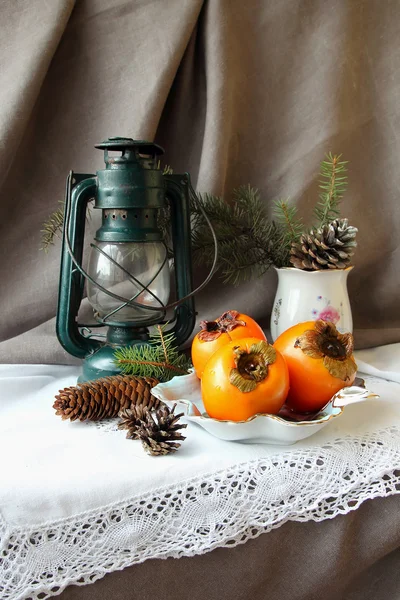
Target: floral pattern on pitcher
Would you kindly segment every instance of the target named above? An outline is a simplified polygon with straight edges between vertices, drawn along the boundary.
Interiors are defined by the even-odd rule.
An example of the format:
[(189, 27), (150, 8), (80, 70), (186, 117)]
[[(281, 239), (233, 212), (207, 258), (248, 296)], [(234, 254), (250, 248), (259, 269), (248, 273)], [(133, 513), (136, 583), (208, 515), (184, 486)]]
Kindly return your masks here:
[(274, 318), (274, 324), (277, 325), (278, 325), (278, 323), (280, 315), (280, 310), (282, 303), (282, 298), (279, 298), (276, 303), (273, 310)]
[(329, 299), (322, 296), (318, 296), (317, 301), (325, 303), (324, 304), (323, 308), (319, 309), (320, 310), (314, 308), (311, 312), (314, 320), (323, 319), (321, 320), (329, 321), (336, 325), (339, 322), (343, 315), (343, 304), (341, 301), (340, 305), (339, 310), (332, 306)]

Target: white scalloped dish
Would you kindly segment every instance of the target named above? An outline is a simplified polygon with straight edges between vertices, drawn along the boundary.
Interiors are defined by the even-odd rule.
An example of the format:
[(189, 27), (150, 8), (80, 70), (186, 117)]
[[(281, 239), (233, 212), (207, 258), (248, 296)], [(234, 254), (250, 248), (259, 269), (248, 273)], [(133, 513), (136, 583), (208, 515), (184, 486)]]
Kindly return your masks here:
[(283, 445), (291, 445), (318, 432), (332, 420), (339, 417), (343, 412), (345, 406), (372, 398), (379, 398), (375, 394), (362, 387), (354, 386), (344, 388), (334, 395), (324, 408), (313, 416), (306, 415), (302, 421), (295, 417), (291, 418), (291, 412), (284, 408), (278, 415), (258, 414), (245, 421), (223, 421), (209, 417), (204, 408), (201, 397), (200, 382), (194, 372), (187, 375), (175, 377), (171, 381), (164, 383), (160, 383), (152, 389), (153, 396), (167, 403), (177, 403), (178, 409), (183, 411), (187, 420), (197, 424), (216, 437), (228, 441), (244, 441)]

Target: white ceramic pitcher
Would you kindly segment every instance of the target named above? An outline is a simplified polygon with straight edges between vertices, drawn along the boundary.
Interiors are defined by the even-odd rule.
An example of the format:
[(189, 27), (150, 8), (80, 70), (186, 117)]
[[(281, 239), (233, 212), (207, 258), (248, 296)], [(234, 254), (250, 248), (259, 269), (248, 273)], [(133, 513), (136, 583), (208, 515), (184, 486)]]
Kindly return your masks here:
[(333, 322), (341, 333), (352, 332), (353, 324), (350, 303), (347, 288), (347, 277), (352, 268), (315, 271), (307, 271), (290, 267), (276, 269), (278, 276), (278, 285), (274, 301), (271, 317), (271, 335), (274, 341), (283, 331), (300, 322), (322, 319)]

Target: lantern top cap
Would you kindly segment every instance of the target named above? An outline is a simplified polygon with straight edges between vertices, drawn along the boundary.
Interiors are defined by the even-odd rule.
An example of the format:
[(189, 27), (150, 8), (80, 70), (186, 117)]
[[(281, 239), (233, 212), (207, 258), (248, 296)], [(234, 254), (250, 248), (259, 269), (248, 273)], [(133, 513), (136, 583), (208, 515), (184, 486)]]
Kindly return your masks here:
[(137, 150), (141, 154), (160, 155), (164, 154), (164, 149), (155, 143), (143, 140), (135, 140), (131, 138), (119, 137), (111, 137), (97, 145), (94, 148), (106, 150), (121, 150), (127, 148)]

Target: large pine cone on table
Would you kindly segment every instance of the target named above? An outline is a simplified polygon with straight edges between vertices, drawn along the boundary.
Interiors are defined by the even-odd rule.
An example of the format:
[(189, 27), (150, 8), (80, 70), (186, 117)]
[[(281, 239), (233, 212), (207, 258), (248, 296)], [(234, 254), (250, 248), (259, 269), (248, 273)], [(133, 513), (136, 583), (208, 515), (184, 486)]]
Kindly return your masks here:
[(118, 375), (116, 376), (106, 377), (93, 381), (78, 384), (74, 386), (60, 390), (53, 405), (57, 415), (61, 416), (63, 420), (68, 419), (72, 421), (99, 420), (118, 416), (120, 411), (140, 404), (144, 408), (153, 409), (159, 407), (160, 401), (152, 395), (151, 390), (159, 381), (153, 378)]

